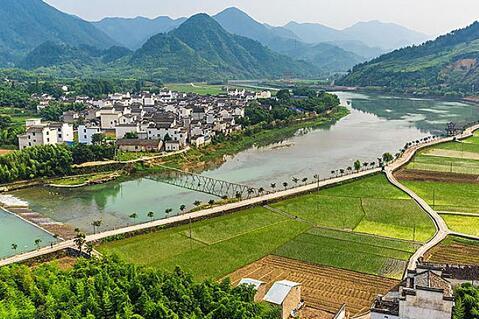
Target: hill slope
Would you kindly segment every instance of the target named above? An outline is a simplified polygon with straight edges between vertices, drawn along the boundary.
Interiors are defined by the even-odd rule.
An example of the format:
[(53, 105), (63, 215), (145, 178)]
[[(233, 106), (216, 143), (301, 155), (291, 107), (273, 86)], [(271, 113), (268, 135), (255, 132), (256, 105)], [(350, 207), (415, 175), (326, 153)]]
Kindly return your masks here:
[(461, 92), (466, 93), (477, 90), (479, 86), (479, 22), (475, 23), (466, 28), (454, 31), (435, 40), (426, 42), (422, 45), (400, 49), (363, 64), (356, 66), (351, 74), (340, 80), (341, 84), (360, 86), (380, 86), (405, 91), (431, 93), (438, 93)]
[(150, 37), (159, 33), (166, 33), (176, 28), (187, 19), (186, 18), (172, 19), (170, 17), (162, 16), (153, 19), (149, 19), (144, 17), (128, 18), (106, 18), (92, 24), (123, 46), (133, 50), (140, 48)]
[(317, 72), (313, 66), (300, 62), (296, 62), (289, 58), (273, 52), (256, 41), (228, 33), (213, 19), (205, 14), (197, 14), (186, 21), (178, 28), (166, 34), (159, 34), (153, 37), (141, 48), (135, 53), (130, 62), (131, 65), (145, 69), (154, 69), (157, 74), (162, 74), (163, 78), (176, 74), (176, 80), (209, 79), (278, 77), (287, 72), (297, 76), (309, 76)]
[(47, 41), (52, 41), (77, 46), (83, 44), (105, 49), (111, 46), (115, 45), (115, 41), (89, 23), (77, 17), (66, 14), (50, 6), (41, 0), (1, 0), (0, 11), (0, 65), (10, 65), (18, 61), (28, 52), (39, 45)]

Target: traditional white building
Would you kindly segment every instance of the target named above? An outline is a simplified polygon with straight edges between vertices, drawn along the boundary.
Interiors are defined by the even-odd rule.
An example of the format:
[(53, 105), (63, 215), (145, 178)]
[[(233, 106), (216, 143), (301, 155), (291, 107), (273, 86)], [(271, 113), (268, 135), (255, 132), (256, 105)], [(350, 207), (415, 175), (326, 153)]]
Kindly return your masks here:
[(450, 282), (441, 276), (441, 272), (428, 269), (419, 269), (416, 271), (408, 271), (407, 278), (397, 287), (384, 296), (379, 296), (375, 301), (371, 310), (371, 319), (424, 319), (428, 318), (441, 319), (451, 319), (454, 302), (453, 291)]
[(26, 133), (18, 136), (20, 150), (29, 147), (40, 145), (53, 145), (61, 143), (69, 143), (73, 142), (73, 125), (66, 123), (56, 123), (42, 122), (41, 119), (28, 119), (26, 122)]
[(86, 125), (79, 125), (78, 128), (78, 139), (79, 143), (84, 144), (91, 145), (92, 143), (92, 139), (93, 135), (102, 133), (101, 132), (101, 128), (98, 126), (93, 124), (90, 124)]

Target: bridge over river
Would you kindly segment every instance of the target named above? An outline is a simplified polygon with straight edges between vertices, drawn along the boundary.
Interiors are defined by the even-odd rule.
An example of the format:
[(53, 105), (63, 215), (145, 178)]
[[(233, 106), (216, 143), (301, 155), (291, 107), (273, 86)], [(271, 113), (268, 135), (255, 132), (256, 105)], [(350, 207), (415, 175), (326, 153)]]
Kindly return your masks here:
[(246, 185), (230, 182), (180, 170), (175, 168), (159, 165), (165, 170), (160, 174), (147, 177), (149, 179), (159, 182), (165, 183), (179, 187), (204, 193), (216, 196), (222, 198), (251, 198), (264, 194), (264, 190)]

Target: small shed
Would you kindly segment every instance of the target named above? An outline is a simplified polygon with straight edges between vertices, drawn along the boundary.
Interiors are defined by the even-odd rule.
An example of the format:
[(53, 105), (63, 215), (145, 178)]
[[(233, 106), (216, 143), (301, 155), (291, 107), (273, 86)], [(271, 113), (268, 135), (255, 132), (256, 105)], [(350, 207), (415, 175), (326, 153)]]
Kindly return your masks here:
[(256, 293), (254, 299), (255, 302), (258, 302), (262, 300), (266, 293), (266, 284), (263, 282), (259, 280), (248, 278), (244, 278), (240, 280), (239, 285), (246, 285), (253, 286), (256, 291)]
[(275, 282), (268, 292), (266, 294), (263, 300), (282, 307), (282, 318), (286, 319), (296, 313), (301, 304), (301, 285), (302, 284), (286, 280), (284, 280)]

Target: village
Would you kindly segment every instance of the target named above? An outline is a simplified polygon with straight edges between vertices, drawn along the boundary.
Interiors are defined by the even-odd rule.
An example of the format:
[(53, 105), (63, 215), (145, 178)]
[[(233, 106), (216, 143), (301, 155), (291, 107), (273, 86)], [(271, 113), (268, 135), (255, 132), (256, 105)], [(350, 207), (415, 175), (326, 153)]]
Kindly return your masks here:
[[(245, 90), (228, 90), (223, 94), (216, 96), (205, 96), (189, 93), (183, 93), (167, 90), (157, 93), (143, 92), (138, 94), (122, 93), (109, 94), (106, 98), (96, 99), (84, 96), (70, 97), (67, 86), (62, 88), (66, 94), (59, 101), (63, 103), (79, 103), (85, 105), (85, 109), (81, 111), (64, 111), (60, 122), (46, 122), (38, 118), (26, 119), (26, 133), (18, 136), (19, 149), (40, 145), (69, 144), (76, 142), (89, 145), (93, 144), (96, 138), (104, 137), (111, 142), (115, 142), (119, 150), (129, 152), (175, 152), (192, 146), (199, 147), (209, 144), (216, 135), (226, 136), (243, 128), (238, 120), (244, 117), (246, 105), (253, 100), (271, 98), (271, 91), (249, 92)], [(45, 94), (32, 97), (38, 101), (37, 111), (47, 108), (54, 98)]]

